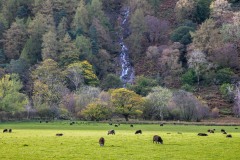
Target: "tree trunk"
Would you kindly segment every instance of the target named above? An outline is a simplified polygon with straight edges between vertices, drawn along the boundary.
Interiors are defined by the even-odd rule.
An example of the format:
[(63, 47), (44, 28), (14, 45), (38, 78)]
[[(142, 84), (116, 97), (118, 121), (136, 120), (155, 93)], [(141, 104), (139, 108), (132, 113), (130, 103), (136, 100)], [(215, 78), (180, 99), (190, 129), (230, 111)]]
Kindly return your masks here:
[(128, 121), (130, 120), (128, 119), (129, 117), (129, 115), (124, 115), (125, 120)]

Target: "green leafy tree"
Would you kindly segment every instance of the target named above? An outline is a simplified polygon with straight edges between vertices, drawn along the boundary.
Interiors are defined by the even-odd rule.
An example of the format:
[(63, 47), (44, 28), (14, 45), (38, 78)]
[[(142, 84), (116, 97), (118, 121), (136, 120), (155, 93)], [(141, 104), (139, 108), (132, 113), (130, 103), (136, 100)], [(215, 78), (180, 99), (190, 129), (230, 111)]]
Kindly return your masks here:
[(194, 29), (194, 28), (186, 26), (181, 26), (179, 27), (171, 33), (171, 40), (174, 42), (179, 42), (186, 45), (190, 43), (191, 43), (192, 39), (191, 41), (191, 37), (190, 32), (192, 31), (193, 33)]
[(140, 95), (145, 96), (152, 90), (152, 88), (158, 85), (157, 81), (151, 78), (146, 77), (142, 76), (137, 76), (134, 84), (133, 85), (129, 85), (128, 87), (129, 89), (134, 91), (136, 93)]
[(59, 57), (59, 62), (60, 66), (68, 66), (70, 64), (79, 60), (79, 54), (77, 49), (74, 43), (71, 39), (71, 38), (67, 32), (63, 40), (60, 41), (61, 47), (61, 49)]
[(120, 77), (114, 74), (109, 74), (102, 80), (101, 84), (101, 88), (104, 90), (107, 90), (112, 89), (121, 88), (123, 85), (121, 81)]
[(0, 111), (10, 112), (11, 113), (15, 113), (20, 111), (24, 111), (25, 107), (28, 103), (28, 97), (24, 94), (20, 92), (23, 86), (21, 81), (20, 80), (18, 75), (16, 74), (10, 74), (12, 75), (6, 74), (0, 81)]
[(147, 95), (146, 100), (147, 101), (149, 102), (152, 109), (155, 114), (155, 116), (161, 119), (162, 120), (164, 120), (164, 116), (165, 118), (168, 114), (167, 108), (170, 100), (171, 100), (172, 96), (172, 92), (169, 89), (158, 86), (159, 87), (154, 87), (151, 92)]
[(48, 31), (47, 33), (43, 35), (42, 52), (42, 56), (43, 60), (48, 59), (50, 59), (57, 60), (58, 54), (58, 48), (59, 44), (57, 40), (57, 36), (55, 32), (56, 31)]
[(88, 37), (81, 35), (79, 36), (77, 36), (75, 42), (76, 47), (77, 49), (80, 53), (80, 59), (83, 60), (85, 59), (89, 61), (92, 60), (92, 45), (90, 39)]
[(86, 108), (81, 111), (81, 115), (83, 115), (86, 119), (95, 120), (100, 121), (98, 120), (103, 120), (107, 119), (111, 116), (111, 112), (112, 112), (110, 107), (108, 105), (97, 101), (97, 102), (90, 103)]
[(143, 98), (139, 95), (132, 91), (128, 90), (124, 88), (118, 88), (120, 89), (115, 89), (111, 91), (111, 99), (114, 109), (115, 107), (115, 112), (124, 116), (125, 120), (127, 121), (129, 120), (129, 116), (136, 115), (140, 110), (140, 113), (142, 109), (141, 109), (144, 102)]

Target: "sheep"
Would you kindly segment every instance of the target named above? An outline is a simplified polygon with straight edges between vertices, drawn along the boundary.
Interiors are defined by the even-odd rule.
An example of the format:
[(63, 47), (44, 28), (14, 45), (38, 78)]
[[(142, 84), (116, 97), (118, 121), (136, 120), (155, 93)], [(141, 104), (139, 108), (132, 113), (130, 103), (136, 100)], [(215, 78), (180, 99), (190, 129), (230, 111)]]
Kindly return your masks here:
[(63, 134), (61, 133), (57, 133), (56, 136), (63, 136)]
[(225, 137), (230, 138), (232, 138), (232, 136), (233, 135), (229, 134)]
[(161, 137), (157, 135), (154, 135), (153, 138), (153, 143), (156, 142), (156, 144), (159, 143), (163, 144), (163, 141)]
[(130, 127), (133, 127), (133, 124), (131, 124)]
[(115, 135), (115, 131), (113, 130), (109, 130), (108, 132), (108, 136), (110, 134)]
[(142, 130), (138, 130), (134, 133), (137, 134), (142, 134)]
[(100, 146), (104, 146), (105, 140), (102, 136), (99, 140), (99, 142)]
[(10, 130), (7, 132), (12, 133), (12, 129), (8, 129)]
[(4, 129), (3, 132), (3, 133), (8, 132), (8, 129)]
[(205, 133), (198, 133), (198, 136), (209, 136)]

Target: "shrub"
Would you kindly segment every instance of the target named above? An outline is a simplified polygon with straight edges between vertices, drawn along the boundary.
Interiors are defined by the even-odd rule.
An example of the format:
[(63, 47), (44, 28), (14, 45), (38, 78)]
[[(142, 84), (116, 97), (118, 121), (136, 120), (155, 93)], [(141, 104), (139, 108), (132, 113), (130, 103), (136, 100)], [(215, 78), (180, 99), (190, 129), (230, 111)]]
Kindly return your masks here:
[(183, 84), (193, 85), (193, 84), (197, 82), (197, 77), (195, 73), (192, 69), (189, 69), (187, 72), (182, 75), (181, 80)]
[(179, 42), (186, 45), (192, 42), (191, 38), (190, 31), (193, 32), (194, 30), (194, 28), (186, 26), (182, 26), (178, 27), (176, 30), (175, 29), (171, 35), (171, 37), (170, 37), (173, 42)]
[(229, 68), (224, 68), (219, 70), (218, 70), (216, 74), (216, 82), (217, 84), (230, 83), (231, 81), (231, 77), (233, 76), (234, 72)]

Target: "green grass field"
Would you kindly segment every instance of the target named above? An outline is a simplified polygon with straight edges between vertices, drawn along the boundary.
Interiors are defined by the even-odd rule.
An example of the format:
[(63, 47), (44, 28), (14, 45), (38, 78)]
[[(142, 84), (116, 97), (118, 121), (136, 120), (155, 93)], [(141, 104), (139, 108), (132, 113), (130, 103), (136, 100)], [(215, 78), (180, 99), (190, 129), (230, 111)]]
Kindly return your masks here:
[[(129, 124), (122, 124), (118, 127), (111, 126), (105, 123), (90, 123), (84, 124), (77, 121), (77, 124), (71, 125), (65, 121), (63, 122), (53, 122), (47, 123), (31, 122), (0, 123), (0, 160), (80, 160), (149, 160), (160, 160), (158, 159), (167, 160), (236, 160), (240, 159), (240, 128), (235, 130), (236, 126), (205, 126), (183, 125), (165, 125), (161, 127), (155, 124), (136, 124), (132, 129)], [(206, 137), (198, 137), (196, 133), (203, 132), (207, 133), (207, 129), (216, 129), (216, 132)], [(161, 136), (165, 144), (153, 144), (152, 137), (157, 134)], [(219, 131), (223, 128), (234, 137), (232, 138), (228, 138)], [(100, 137), (105, 137), (105, 146), (100, 148), (98, 141)], [(11, 133), (2, 133), (3, 128), (12, 128), (13, 132)], [(114, 128), (116, 135), (107, 135), (107, 131)], [(134, 134), (137, 129), (141, 129), (144, 133), (141, 135), (136, 135)], [(55, 136), (56, 132), (65, 134), (61, 137)], [(178, 134), (179, 131), (183, 134)]]

